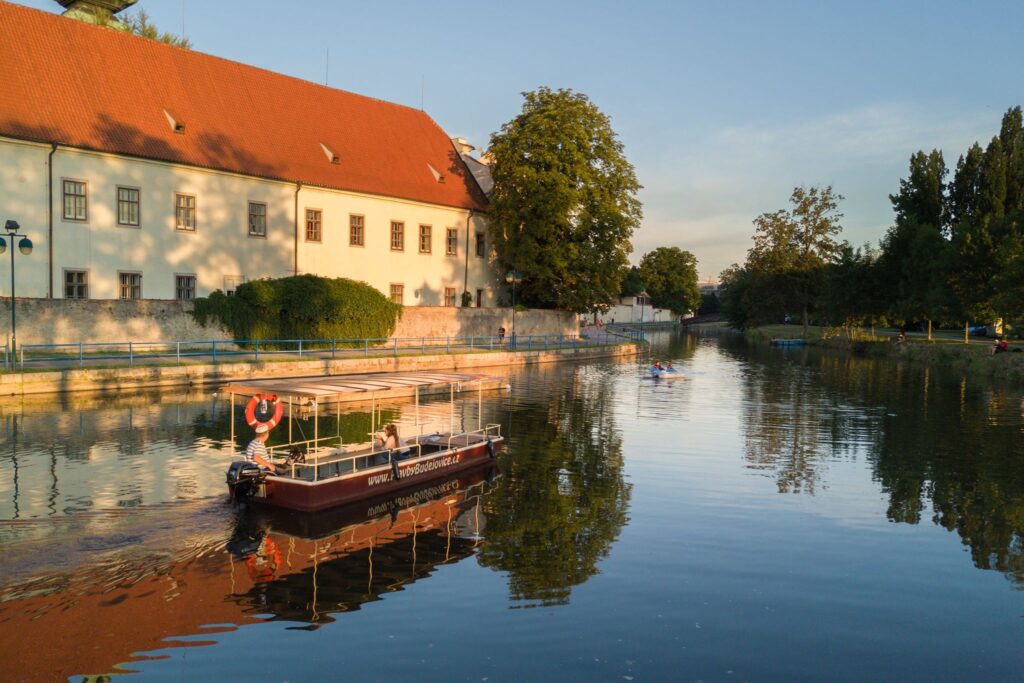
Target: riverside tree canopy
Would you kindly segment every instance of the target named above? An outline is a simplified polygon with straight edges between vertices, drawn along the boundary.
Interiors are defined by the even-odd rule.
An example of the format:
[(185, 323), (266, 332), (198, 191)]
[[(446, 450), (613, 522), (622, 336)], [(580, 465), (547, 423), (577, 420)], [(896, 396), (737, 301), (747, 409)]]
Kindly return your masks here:
[(516, 291), (524, 305), (584, 312), (603, 310), (619, 295), (621, 282), (626, 275), (633, 231), (639, 226), (642, 212), (636, 193), (641, 187), (608, 118), (582, 93), (544, 88), (524, 94), (523, 111), (491, 137), (492, 173), (494, 182), (489, 225), (499, 268), (516, 270), (524, 276)]
[(668, 309), (677, 315), (683, 315), (698, 308), (701, 298), (698, 284), (697, 259), (691, 252), (675, 247), (659, 247), (644, 255), (640, 263), (639, 274), (654, 307)]

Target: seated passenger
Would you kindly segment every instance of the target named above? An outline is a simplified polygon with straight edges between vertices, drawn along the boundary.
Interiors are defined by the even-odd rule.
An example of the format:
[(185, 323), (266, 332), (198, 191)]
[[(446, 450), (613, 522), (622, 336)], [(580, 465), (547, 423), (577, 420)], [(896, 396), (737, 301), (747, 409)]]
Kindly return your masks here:
[[(376, 440), (376, 444), (378, 448), (385, 449), (390, 452), (394, 452), (396, 459), (400, 459), (408, 457), (410, 450), (403, 439), (399, 436), (397, 427), (393, 422), (385, 426), (384, 434), (378, 434)], [(385, 458), (384, 462), (388, 462)]]

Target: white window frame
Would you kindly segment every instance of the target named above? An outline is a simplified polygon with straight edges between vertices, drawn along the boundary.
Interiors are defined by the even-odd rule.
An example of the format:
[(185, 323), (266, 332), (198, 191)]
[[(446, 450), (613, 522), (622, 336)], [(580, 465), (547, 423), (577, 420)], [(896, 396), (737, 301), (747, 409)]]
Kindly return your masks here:
[[(312, 207), (305, 208), (305, 220), (306, 224), (305, 237), (305, 242), (318, 243), (323, 243), (323, 209)], [(310, 238), (310, 212), (315, 212), (317, 217), (314, 219), (317, 226), (316, 230), (317, 238)]]
[(404, 305), (404, 283), (389, 283), (389, 299), (393, 302), (397, 303), (400, 305)]
[[(63, 298), (71, 300), (87, 300), (91, 297), (89, 291), (90, 285), (90, 273), (89, 269), (77, 268), (63, 268)], [(67, 289), (69, 285), (67, 278), (70, 273), (80, 273), (84, 275), (84, 283), (76, 283), (71, 286), (84, 287), (84, 296), (80, 297), (67, 297)]]
[[(61, 212), (62, 220), (66, 222), (81, 223), (88, 223), (89, 203), (88, 199), (89, 191), (88, 182), (79, 178), (61, 177), (61, 184), (62, 210)], [(67, 202), (69, 197), (77, 198), (81, 196), (83, 216), (78, 218), (76, 210), (75, 215), (69, 216), (67, 210)], [(81, 195), (75, 194), (69, 195), (67, 191), (67, 183), (73, 183), (81, 185), (83, 191)]]
[[(253, 238), (266, 239), (268, 230), (268, 205), (264, 202), (249, 200), (247, 206), (247, 228), (248, 236)], [(262, 219), (262, 232), (255, 232), (253, 226), (253, 220), (254, 214), (257, 218), (261, 215), (253, 213), (253, 207), (258, 206), (263, 208)]]
[[(176, 232), (193, 233), (197, 232), (198, 220), (198, 203), (197, 196), (194, 194), (179, 192), (175, 192), (174, 197), (174, 214), (175, 228)], [(180, 220), (181, 216), (180, 210), (186, 212), (191, 212), (191, 226)], [(179, 198), (186, 198), (192, 200), (192, 207), (186, 206), (179, 207)]]
[[(174, 273), (174, 299), (180, 301), (188, 301), (196, 298), (198, 291), (198, 287), (197, 276), (193, 273)], [(183, 297), (180, 296), (181, 290), (179, 283), (179, 278), (191, 278), (191, 297)]]
[[(118, 226), (136, 229), (141, 228), (141, 188), (132, 186), (118, 185), (115, 190), (115, 205), (116, 221)], [(121, 219), (121, 206), (122, 202), (121, 195), (122, 190), (136, 193), (136, 198), (134, 202), (136, 214), (134, 223), (130, 221), (124, 222)], [(132, 204), (132, 202), (126, 200), (125, 203)]]
[[(349, 246), (365, 247), (365, 216), (361, 214), (349, 214)], [(358, 226), (354, 224), (354, 218), (359, 220)], [(358, 240), (354, 239), (358, 234)]]
[(446, 255), (451, 256), (457, 256), (458, 254), (459, 228), (446, 228)]
[[(143, 273), (140, 271), (118, 271), (118, 298), (121, 300), (139, 300), (143, 298)], [(125, 285), (123, 281), (124, 276), (138, 276), (138, 284), (133, 284)], [(125, 286), (138, 289), (138, 296), (124, 296)]]
[[(405, 223), (402, 221), (398, 221), (392, 220), (390, 223), (390, 251), (403, 252), (405, 251), (404, 247)], [(398, 238), (396, 247), (396, 234)]]

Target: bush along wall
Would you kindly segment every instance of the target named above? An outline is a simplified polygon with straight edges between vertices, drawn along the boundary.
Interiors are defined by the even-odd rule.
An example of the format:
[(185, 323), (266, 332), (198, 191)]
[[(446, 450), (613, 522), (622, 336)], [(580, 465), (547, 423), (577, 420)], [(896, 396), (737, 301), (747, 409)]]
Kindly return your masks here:
[(402, 311), (402, 306), (391, 301), (380, 292), (365, 283), (343, 278), (326, 278), (313, 275), (300, 275), (286, 278), (256, 280), (240, 284), (231, 297), (218, 290), (207, 297), (196, 299), (192, 315), (200, 325), (206, 325), (208, 321), (218, 322), (230, 330), (236, 340), (331, 339), (387, 338), (392, 334)]

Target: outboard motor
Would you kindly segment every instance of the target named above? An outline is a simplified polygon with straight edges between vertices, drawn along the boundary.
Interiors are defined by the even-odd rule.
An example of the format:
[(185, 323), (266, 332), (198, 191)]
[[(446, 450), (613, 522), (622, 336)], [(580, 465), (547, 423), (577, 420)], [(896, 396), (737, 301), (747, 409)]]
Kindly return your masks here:
[(240, 460), (231, 463), (226, 474), (226, 480), (232, 501), (246, 503), (251, 500), (264, 480), (264, 474), (258, 465), (249, 461)]

